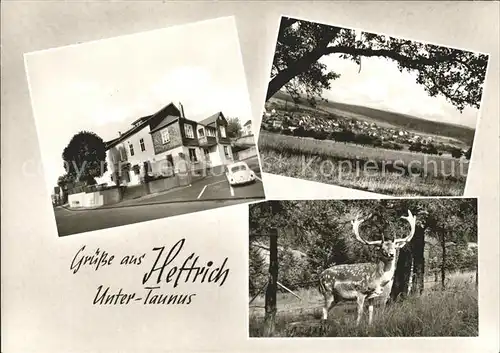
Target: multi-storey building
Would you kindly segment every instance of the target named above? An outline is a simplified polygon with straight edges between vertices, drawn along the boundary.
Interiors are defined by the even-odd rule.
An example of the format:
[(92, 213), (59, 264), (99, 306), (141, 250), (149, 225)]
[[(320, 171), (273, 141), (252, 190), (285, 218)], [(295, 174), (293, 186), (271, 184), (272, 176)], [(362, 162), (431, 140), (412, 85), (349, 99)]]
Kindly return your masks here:
[(252, 122), (253, 121), (249, 120), (243, 125), (242, 130), (243, 128), (243, 136), (253, 135), (252, 128)]
[(106, 143), (107, 153), (107, 172), (101, 177), (96, 179), (99, 184), (116, 185), (118, 180), (120, 185), (134, 185), (139, 184), (146, 174), (157, 176), (162, 175), (170, 175), (220, 166), (233, 162), (230, 140), (226, 134), (227, 121), (221, 111), (201, 121), (194, 121), (186, 118), (181, 103), (177, 108), (172, 102), (154, 114), (140, 118), (133, 122), (131, 128)]

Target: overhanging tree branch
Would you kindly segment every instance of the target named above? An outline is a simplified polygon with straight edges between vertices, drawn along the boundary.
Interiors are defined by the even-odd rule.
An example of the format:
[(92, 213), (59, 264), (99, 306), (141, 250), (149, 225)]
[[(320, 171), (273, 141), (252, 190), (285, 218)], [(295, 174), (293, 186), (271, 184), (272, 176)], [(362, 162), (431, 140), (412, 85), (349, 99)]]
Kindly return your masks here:
[(318, 95), (325, 89), (329, 89), (329, 82), (340, 77), (319, 60), (325, 55), (340, 54), (342, 58), (354, 60), (359, 66), (361, 57), (382, 57), (396, 61), (398, 70), (418, 71), (417, 84), (423, 85), (430, 96), (441, 94), (445, 97), (461, 112), (466, 105), (478, 108), (481, 99), (483, 83), (486, 75), (487, 56), (456, 49), (421, 43), (364, 32), (360, 34), (353, 30), (283, 17), (281, 22), (271, 78), (269, 83), (266, 100), (270, 98), (283, 87), (297, 86), (296, 91), (305, 94), (308, 100)]
[(318, 60), (323, 56), (325, 51), (326, 47), (322, 48), (318, 48), (310, 52), (304, 56), (300, 59), (290, 65), (285, 69), (279, 72), (274, 76), (269, 84), (267, 93), (266, 97), (266, 101), (270, 98), (287, 83), (293, 78), (299, 74), (306, 71)]

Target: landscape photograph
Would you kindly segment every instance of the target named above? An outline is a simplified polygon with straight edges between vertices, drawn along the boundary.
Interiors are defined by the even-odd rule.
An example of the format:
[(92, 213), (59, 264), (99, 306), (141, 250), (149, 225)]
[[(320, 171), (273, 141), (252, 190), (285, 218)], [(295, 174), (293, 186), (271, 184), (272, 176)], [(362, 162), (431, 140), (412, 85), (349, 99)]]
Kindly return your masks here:
[(341, 200), (271, 200), (249, 206), (249, 337), (478, 337), (478, 251), (477, 198), (401, 198), (376, 200), (365, 199)]
[(394, 196), (460, 196), (464, 193), (473, 146), (475, 131), (480, 121), (480, 107), (489, 55), (416, 41), (282, 16), (259, 135), (258, 145), (264, 172)]
[[(51, 201), (59, 237), (243, 203), (254, 202), (265, 198), (255, 140), (250, 104), (235, 22), (231, 16), (215, 19), (25, 54), (26, 71), (40, 146), (41, 160), (37, 169), (46, 182), (47, 202)], [(188, 37), (194, 45), (184, 46)]]

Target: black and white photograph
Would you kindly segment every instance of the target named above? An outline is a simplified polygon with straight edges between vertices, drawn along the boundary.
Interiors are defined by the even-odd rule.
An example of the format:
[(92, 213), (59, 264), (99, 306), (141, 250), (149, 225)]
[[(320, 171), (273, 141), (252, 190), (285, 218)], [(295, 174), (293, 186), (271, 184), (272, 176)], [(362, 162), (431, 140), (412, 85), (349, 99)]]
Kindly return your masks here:
[(414, 198), (410, 199), (354, 200), (294, 200), (270, 201), (249, 205), (249, 337), (448, 337), (453, 336), (474, 337), (478, 335), (478, 253), (477, 198)]
[(489, 1), (246, 1), (1, 1), (1, 167), (1, 353), (198, 353), (407, 353), (500, 353), (500, 236), (500, 104), (500, 1)]
[(480, 120), (480, 108), (489, 55), (420, 41), (282, 16), (280, 24), (267, 92), (258, 143), (264, 172), (393, 196), (460, 196), (464, 194), (476, 128)]
[(23, 166), (26, 173), (42, 173), (52, 202), (59, 236), (68, 235), (264, 199), (264, 192), (258, 155), (254, 140), (251, 110), (235, 22), (233, 16), (24, 54), (25, 64), (40, 147), (41, 162)]

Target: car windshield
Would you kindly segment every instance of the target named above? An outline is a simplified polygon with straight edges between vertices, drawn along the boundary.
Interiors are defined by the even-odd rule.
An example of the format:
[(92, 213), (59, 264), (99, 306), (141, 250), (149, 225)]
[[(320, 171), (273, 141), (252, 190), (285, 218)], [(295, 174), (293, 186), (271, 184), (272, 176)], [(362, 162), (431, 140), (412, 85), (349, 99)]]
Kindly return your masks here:
[(241, 170), (246, 170), (246, 166), (244, 165), (237, 165), (239, 166), (235, 166), (231, 168), (231, 172), (234, 173)]

